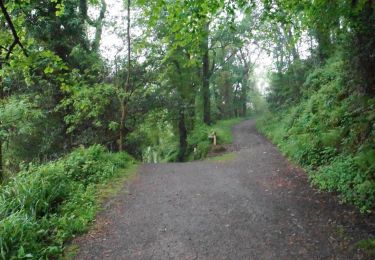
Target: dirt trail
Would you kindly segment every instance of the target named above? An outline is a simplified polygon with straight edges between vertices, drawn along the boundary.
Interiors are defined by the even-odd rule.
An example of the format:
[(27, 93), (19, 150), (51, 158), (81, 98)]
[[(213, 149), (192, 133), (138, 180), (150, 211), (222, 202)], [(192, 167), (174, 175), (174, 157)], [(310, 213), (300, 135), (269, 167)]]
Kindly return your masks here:
[(332, 194), (320, 194), (309, 186), (305, 173), (289, 163), (274, 146), (255, 130), (254, 121), (246, 121), (233, 128), (234, 144), (239, 148), (233, 160), (218, 162), (203, 161), (186, 163), (148, 164), (142, 166), (137, 177), (115, 198), (107, 202), (106, 209), (98, 216), (96, 226), (85, 236), (76, 240), (81, 249), (76, 259), (275, 259), (362, 259), (366, 258), (354, 246), (354, 242), (374, 232), (374, 227), (369, 222), (369, 218), (360, 217), (353, 209), (340, 205)]

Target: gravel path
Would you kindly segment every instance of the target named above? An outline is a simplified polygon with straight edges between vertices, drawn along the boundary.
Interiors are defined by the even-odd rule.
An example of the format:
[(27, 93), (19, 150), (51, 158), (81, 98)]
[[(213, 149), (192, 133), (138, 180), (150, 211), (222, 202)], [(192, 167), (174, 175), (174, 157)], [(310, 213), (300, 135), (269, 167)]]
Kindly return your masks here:
[(362, 259), (367, 258), (354, 247), (354, 242), (375, 233), (369, 217), (358, 216), (355, 210), (339, 204), (334, 195), (319, 193), (309, 186), (305, 173), (288, 162), (273, 145), (255, 130), (254, 121), (249, 120), (233, 127), (234, 143), (239, 149), (235, 154), (235, 158), (227, 161), (203, 161), (184, 163), (148, 164), (141, 166), (137, 177), (124, 187), (123, 191), (116, 197), (106, 203), (105, 209), (97, 218), (95, 227), (86, 235), (75, 240), (81, 248), (76, 259), (274, 259)]

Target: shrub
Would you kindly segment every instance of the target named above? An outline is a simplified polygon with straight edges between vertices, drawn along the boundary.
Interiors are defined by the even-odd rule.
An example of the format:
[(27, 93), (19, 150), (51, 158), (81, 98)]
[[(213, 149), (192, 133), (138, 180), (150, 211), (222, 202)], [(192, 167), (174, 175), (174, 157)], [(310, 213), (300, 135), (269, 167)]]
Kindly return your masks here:
[(75, 181), (79, 181), (85, 184), (94, 183), (98, 183), (110, 178), (115, 174), (118, 168), (125, 168), (131, 159), (127, 154), (115, 154), (107, 153), (104, 147), (99, 145), (95, 145), (87, 149), (80, 148), (74, 151), (65, 158), (64, 163), (64, 167), (65, 171), (69, 178)]

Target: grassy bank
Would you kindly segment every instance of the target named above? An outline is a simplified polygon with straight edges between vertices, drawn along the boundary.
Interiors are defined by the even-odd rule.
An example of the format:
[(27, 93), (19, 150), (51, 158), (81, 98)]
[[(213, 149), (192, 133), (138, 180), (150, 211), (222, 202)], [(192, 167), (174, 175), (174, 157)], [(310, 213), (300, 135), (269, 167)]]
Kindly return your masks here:
[(124, 180), (135, 171), (126, 170), (134, 168), (134, 160), (125, 153), (109, 153), (102, 146), (96, 145), (86, 149), (79, 148), (67, 156), (59, 160), (39, 166), (31, 167), (22, 171), (1, 187), (0, 196), (0, 255), (2, 259), (27, 258), (39, 259), (55, 257), (61, 255), (65, 242), (76, 235), (86, 231), (94, 218), (100, 204), (100, 200), (113, 193), (118, 188), (113, 181), (111, 186), (103, 185), (117, 178)]
[[(302, 123), (306, 118), (303, 113), (299, 114), (293, 113), (294, 108), (283, 112), (275, 114), (269, 114), (258, 120), (257, 125), (258, 129), (271, 139), (288, 158), (300, 165), (308, 172), (311, 182), (322, 190), (339, 192), (342, 202), (356, 205), (362, 212), (370, 212), (374, 210), (375, 196), (375, 159), (375, 155), (373, 145), (373, 139), (364, 140), (359, 144), (355, 144), (353, 137), (361, 134), (359, 133), (351, 135), (350, 133), (356, 131), (361, 131), (360, 120), (347, 128), (339, 127), (328, 128), (323, 131), (310, 130), (306, 123)], [(318, 128), (320, 123), (315, 123)], [(321, 119), (323, 122), (328, 119)]]
[(313, 184), (323, 190), (340, 192), (341, 201), (356, 205), (363, 212), (374, 211), (375, 198), (375, 99), (364, 96), (360, 93), (346, 84), (341, 60), (332, 59), (323, 67), (318, 68), (310, 73), (304, 84), (304, 96), (299, 102), (265, 115), (257, 122), (258, 129), (270, 138), (280, 149), (284, 154), (306, 169)]

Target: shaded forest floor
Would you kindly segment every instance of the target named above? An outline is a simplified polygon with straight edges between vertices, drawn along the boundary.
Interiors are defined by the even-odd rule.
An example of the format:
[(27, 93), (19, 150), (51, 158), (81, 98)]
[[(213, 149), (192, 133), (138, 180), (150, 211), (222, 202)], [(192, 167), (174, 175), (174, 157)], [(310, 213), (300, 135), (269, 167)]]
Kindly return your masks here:
[(104, 205), (105, 210), (98, 216), (94, 228), (86, 235), (73, 241), (81, 247), (76, 259), (368, 259), (372, 257), (358, 249), (357, 242), (361, 240), (375, 235), (375, 228), (372, 216), (359, 215), (355, 209), (348, 206), (341, 205), (333, 194), (321, 193), (310, 187), (306, 173), (289, 163), (272, 144), (256, 131), (253, 119), (236, 125), (233, 129), (233, 150), (229, 155), (225, 155), (218, 159), (185, 163), (145, 164), (139, 168), (139, 173), (132, 181), (125, 185), (120, 193)]

